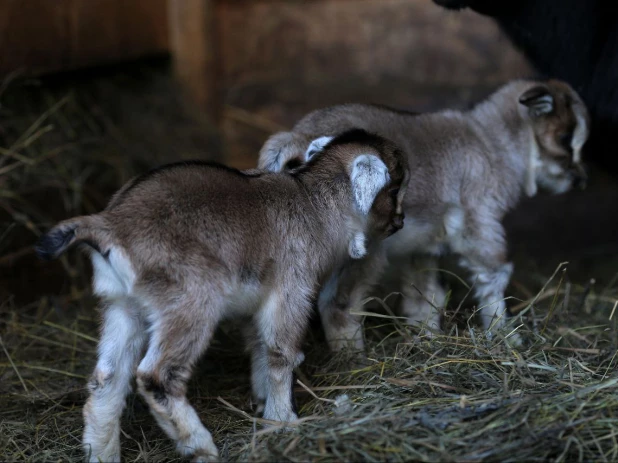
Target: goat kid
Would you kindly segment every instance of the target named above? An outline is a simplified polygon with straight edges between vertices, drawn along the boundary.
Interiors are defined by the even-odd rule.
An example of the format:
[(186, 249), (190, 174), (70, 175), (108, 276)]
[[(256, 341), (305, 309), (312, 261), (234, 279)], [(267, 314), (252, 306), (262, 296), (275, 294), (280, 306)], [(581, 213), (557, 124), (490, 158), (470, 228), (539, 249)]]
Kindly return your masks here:
[[(504, 292), (509, 282), (513, 267), (507, 260), (507, 249), (502, 219), (506, 212), (515, 206), (522, 195), (534, 196), (539, 186), (555, 193), (566, 191), (586, 177), (581, 161), (581, 150), (588, 135), (588, 113), (579, 96), (568, 84), (553, 80), (545, 82), (520, 80), (508, 83), (469, 111), (447, 110), (421, 115), (361, 104), (341, 105), (312, 112), (295, 125), (292, 131), (275, 134), (265, 144), (260, 152), (259, 166), (272, 171), (294, 171), (293, 167), (307, 161), (338, 133), (355, 126), (393, 140), (407, 154), (412, 178), (404, 201), (405, 223), (404, 230), (376, 246), (376, 251), (358, 262), (351, 262), (337, 270), (328, 281), (318, 299), (318, 306), (327, 338), (332, 349), (338, 350), (344, 347), (364, 348), (359, 318), (349, 312), (358, 306), (389, 261), (392, 269), (400, 274), (403, 296), (402, 310), (410, 324), (424, 323), (432, 329), (439, 329), (440, 319), (438, 310), (445, 302), (446, 293), (438, 281), (438, 256), (447, 250), (459, 255), (461, 265), (470, 272), (485, 329), (492, 331), (504, 326), (506, 319)], [(521, 342), (516, 332), (509, 339), (514, 345)]]
[(90, 396), (84, 408), (85, 427), (82, 445), (90, 461), (120, 461), (120, 418), (135, 375), (139, 392), (164, 432), (175, 441), (180, 454), (192, 455), (197, 462), (216, 458), (218, 452), (211, 436), (186, 398), (186, 386), (196, 361), (206, 349), (220, 320), (231, 317), (247, 317), (252, 350), (252, 389), (266, 419), (287, 422), (297, 420), (292, 401), (293, 369), (302, 362), (301, 342), (311, 311), (311, 302), (323, 278), (348, 257), (363, 258), (367, 246), (403, 227), (402, 206), (408, 175), (405, 157), (389, 142), (361, 131), (351, 131), (332, 140), (320, 154), (289, 176), (255, 170), (243, 172), (218, 165), (199, 162), (183, 162), (162, 167), (134, 179), (117, 192), (103, 212), (62, 221), (41, 238), (36, 250), (43, 259), (56, 258), (71, 246), (80, 242), (90, 253), (94, 270), (93, 290), (102, 300), (102, 325), (97, 364), (89, 384)]
[(592, 130), (585, 148), (587, 160), (594, 161), (614, 174), (618, 174), (618, 160), (612, 149), (618, 125), (618, 93), (615, 88), (618, 77), (618, 12), (614, 0), (570, 0), (550, 1), (528, 0), (432, 0), (437, 4), (452, 10), (468, 8), (494, 20), (502, 31), (543, 76), (551, 76), (565, 81), (578, 90), (590, 113), (592, 122)]

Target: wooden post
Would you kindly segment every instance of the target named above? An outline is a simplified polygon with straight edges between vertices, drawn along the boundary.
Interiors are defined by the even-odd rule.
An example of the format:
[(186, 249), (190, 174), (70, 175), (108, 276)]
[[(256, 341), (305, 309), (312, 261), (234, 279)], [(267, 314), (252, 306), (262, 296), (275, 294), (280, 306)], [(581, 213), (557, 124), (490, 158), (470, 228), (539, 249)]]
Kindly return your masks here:
[(170, 47), (173, 59), (175, 73), (178, 79), (185, 89), (188, 98), (202, 108), (215, 124), (219, 124), (222, 113), (222, 102), (220, 101), (217, 80), (218, 69), (217, 56), (215, 9), (215, 0), (168, 0), (168, 12)]

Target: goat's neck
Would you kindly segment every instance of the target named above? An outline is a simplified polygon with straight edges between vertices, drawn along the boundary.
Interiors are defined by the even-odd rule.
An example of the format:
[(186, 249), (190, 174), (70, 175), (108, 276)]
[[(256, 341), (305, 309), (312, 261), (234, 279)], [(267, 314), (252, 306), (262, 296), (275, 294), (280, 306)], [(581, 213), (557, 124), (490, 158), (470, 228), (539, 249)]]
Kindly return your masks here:
[(534, 171), (534, 165), (531, 165), (531, 159), (538, 156), (538, 148), (535, 138), (529, 123), (511, 102), (491, 99), (480, 104), (472, 110), (470, 115), (478, 128), (484, 132), (483, 140), (485, 140), (488, 159), (491, 166), (491, 170), (494, 181), (488, 182), (494, 186), (496, 195), (501, 199), (500, 208), (504, 214), (516, 205), (524, 194), (532, 195), (537, 191), (531, 191), (531, 185), (536, 185), (534, 181), (530, 176)]
[(359, 217), (353, 206), (348, 178), (344, 173), (334, 176), (318, 172), (318, 176), (307, 172), (299, 179), (313, 211), (311, 215), (321, 222), (322, 229), (326, 231), (325, 236), (329, 236), (325, 243), (319, 243), (331, 260), (348, 254), (351, 236), (361, 233), (365, 233), (367, 223), (366, 219)]

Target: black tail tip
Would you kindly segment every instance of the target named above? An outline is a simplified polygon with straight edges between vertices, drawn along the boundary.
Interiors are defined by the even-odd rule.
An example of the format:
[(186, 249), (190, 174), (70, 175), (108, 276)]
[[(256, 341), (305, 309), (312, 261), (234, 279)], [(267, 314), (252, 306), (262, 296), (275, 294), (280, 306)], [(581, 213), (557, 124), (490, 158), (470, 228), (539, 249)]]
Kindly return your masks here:
[(68, 229), (61, 229), (55, 228), (42, 236), (35, 245), (35, 253), (40, 259), (48, 261), (55, 259), (68, 247), (75, 236), (74, 228)]

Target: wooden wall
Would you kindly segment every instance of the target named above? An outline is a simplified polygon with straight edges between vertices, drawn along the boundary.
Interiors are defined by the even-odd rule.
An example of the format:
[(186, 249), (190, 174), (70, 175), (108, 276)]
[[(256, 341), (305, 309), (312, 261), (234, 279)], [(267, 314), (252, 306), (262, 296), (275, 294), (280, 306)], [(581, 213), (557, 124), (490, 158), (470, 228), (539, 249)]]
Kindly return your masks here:
[(0, 76), (16, 71), (25, 71), (31, 73), (45, 73), (113, 63), (168, 51), (168, 28), (166, 6), (168, 0), (0, 0)]
[[(490, 19), (469, 11), (454, 13), (437, 6), (430, 0), (0, 0), (0, 77), (18, 69), (43, 73), (118, 62), (155, 54), (170, 53), (173, 59), (175, 74), (192, 103), (228, 132), (238, 130), (237, 121), (246, 129), (247, 122), (258, 126), (262, 132), (289, 125), (308, 110), (321, 106), (349, 101), (375, 102), (423, 110), (470, 99), (509, 79), (529, 75), (532, 70)], [(256, 148), (252, 145), (236, 149), (245, 160)], [(242, 111), (251, 112), (250, 119)]]

